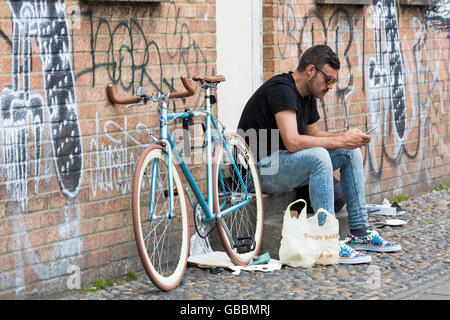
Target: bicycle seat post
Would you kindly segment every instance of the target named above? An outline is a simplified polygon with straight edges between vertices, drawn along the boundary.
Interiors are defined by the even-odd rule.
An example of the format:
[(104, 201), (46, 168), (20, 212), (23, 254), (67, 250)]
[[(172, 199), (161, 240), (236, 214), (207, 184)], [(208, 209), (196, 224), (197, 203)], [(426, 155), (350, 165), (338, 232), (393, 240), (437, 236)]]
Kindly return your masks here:
[(212, 132), (211, 119), (211, 87), (207, 82), (206, 85), (201, 87), (205, 89), (205, 111), (208, 113), (205, 120), (206, 124), (206, 146), (207, 176), (207, 180), (208, 188), (207, 186), (208, 193), (207, 197), (208, 205), (210, 212), (213, 212), (213, 188), (212, 183), (213, 179), (212, 168), (212, 135), (211, 130)]

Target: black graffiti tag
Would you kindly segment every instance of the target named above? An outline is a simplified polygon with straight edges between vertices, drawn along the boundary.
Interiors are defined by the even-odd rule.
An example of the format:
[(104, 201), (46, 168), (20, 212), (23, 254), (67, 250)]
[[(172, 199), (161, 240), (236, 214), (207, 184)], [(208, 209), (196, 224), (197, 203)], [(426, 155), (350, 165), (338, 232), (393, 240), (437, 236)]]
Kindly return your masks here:
[[(70, 41), (65, 15), (65, 1), (45, 1), (10, 1), (13, 27), (12, 52), (13, 65), (12, 76), (12, 84), (5, 87), (1, 93), (1, 114), (3, 123), (2, 130), (5, 168), (9, 189), (22, 203), (26, 203), (28, 174), (27, 165), (27, 152), (26, 141), (28, 134), (27, 115), (31, 114), (35, 140), (35, 175), (39, 176), (39, 162), (41, 150), (41, 132), (43, 127), (44, 109), (48, 111), (50, 124), (52, 145), (56, 173), (62, 193), (69, 199), (75, 198), (79, 190), (82, 166), (82, 149), (80, 129), (78, 120), (74, 78), (71, 60)], [(31, 59), (31, 44), (34, 37), (39, 46), (45, 95), (45, 102), (40, 94), (32, 93), (30, 89)]]

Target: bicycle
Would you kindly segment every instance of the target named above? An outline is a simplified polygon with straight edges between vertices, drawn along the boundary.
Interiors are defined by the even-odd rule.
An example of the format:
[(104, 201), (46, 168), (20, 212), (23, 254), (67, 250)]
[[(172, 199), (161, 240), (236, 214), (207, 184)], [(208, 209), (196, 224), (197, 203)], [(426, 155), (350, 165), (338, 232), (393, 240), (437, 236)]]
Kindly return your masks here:
[[(226, 78), (218, 76), (192, 76), (205, 91), (205, 107), (203, 111), (168, 112), (169, 101), (194, 95), (195, 91), (186, 78), (180, 77), (186, 91), (163, 94), (159, 92), (147, 97), (145, 88), (137, 88), (137, 97), (121, 99), (116, 98), (112, 86), (108, 85), (107, 94), (110, 101), (117, 104), (127, 104), (126, 108), (145, 105), (149, 101), (157, 104), (160, 121), (160, 139), (150, 133), (153, 144), (144, 149), (136, 165), (132, 190), (132, 206), (133, 224), (138, 253), (144, 269), (151, 281), (161, 290), (168, 291), (177, 287), (184, 275), (189, 253), (190, 231), (187, 199), (194, 210), (194, 225), (197, 232), (204, 239), (211, 233), (215, 226), (225, 250), (232, 261), (238, 265), (247, 265), (258, 253), (261, 245), (263, 228), (263, 208), (261, 187), (258, 173), (252, 153), (242, 137), (235, 133), (227, 132), (222, 124), (220, 129), (210, 107), (216, 101), (210, 91)], [(193, 118), (205, 117), (202, 123), (204, 143), (200, 148), (206, 149), (207, 193), (205, 198), (176, 145), (168, 129), (169, 120), (182, 119), (184, 132), (194, 123)], [(190, 145), (190, 141), (184, 137), (184, 151), (200, 147)], [(189, 186), (184, 189), (180, 169)], [(197, 202), (192, 198), (191, 188)]]

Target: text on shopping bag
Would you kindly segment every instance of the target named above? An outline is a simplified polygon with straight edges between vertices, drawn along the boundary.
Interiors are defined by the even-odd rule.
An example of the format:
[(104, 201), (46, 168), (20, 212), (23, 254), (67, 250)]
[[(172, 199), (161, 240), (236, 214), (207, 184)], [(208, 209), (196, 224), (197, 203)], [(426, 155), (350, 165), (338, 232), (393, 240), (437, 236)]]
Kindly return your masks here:
[(309, 238), (315, 240), (324, 240), (339, 239), (339, 234), (337, 233), (326, 235), (312, 235), (308, 233), (304, 233), (304, 237), (307, 238)]

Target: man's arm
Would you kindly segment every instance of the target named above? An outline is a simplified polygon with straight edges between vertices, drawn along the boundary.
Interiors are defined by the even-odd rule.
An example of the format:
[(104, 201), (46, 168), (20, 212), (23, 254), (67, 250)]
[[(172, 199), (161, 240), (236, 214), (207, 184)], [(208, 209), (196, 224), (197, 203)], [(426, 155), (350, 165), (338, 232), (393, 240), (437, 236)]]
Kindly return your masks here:
[(343, 134), (342, 132), (331, 132), (325, 131), (320, 129), (317, 122), (316, 122), (307, 126), (306, 131), (306, 135), (320, 137), (334, 137), (339, 136)]
[[(278, 126), (283, 143), (289, 152), (294, 152), (305, 149), (317, 147), (322, 147), (329, 150), (341, 148), (353, 149), (367, 145), (370, 141), (370, 136), (363, 133), (358, 129), (352, 129), (342, 133), (325, 133), (317, 128), (317, 126), (308, 127), (306, 135), (299, 135), (297, 129), (297, 125), (296, 112), (293, 110), (285, 110), (275, 114), (275, 118)], [(313, 135), (314, 133), (320, 135), (318, 136)]]

